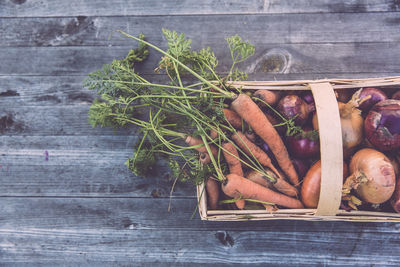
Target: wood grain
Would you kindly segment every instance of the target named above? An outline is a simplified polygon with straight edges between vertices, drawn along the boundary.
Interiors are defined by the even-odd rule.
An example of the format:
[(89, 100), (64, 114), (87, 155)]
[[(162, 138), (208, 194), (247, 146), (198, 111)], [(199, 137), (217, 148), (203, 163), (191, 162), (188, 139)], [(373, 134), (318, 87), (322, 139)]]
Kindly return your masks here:
[[(133, 146), (137, 140), (137, 136), (14, 136), (0, 136), (0, 185), (0, 196), (98, 196), (119, 197), (123, 196), (136, 197), (149, 197), (153, 196), (164, 197), (168, 196), (172, 188), (174, 178), (169, 175), (169, 169), (165, 161), (160, 161), (154, 169), (150, 171), (147, 178), (137, 177), (130, 172), (124, 163), (133, 153)], [(193, 184), (178, 182), (174, 189), (173, 196), (189, 196), (194, 197), (195, 192)]]
[(203, 1), (187, 0), (183, 1), (171, 0), (166, 0), (161, 3), (156, 0), (149, 0), (127, 1), (120, 0), (109, 2), (99, 0), (85, 1), (73, 0), (68, 2), (57, 0), (46, 2), (38, 0), (12, 0), (1, 2), (0, 17), (38, 17), (78, 15), (83, 16), (117, 16), (136, 15), (143, 16), (187, 15), (210, 14), (260, 14), (283, 13), (328, 13), (330, 12), (351, 13), (397, 11), (400, 9), (400, 4), (396, 1), (385, 0), (355, 1), (351, 1), (345, 2), (337, 0), (299, 0), (295, 1), (285, 0), (255, 0), (243, 2), (231, 0), (215, 1), (207, 0)]
[[(250, 73), (294, 73), (315, 74), (344, 73), (348, 74), (355, 73), (381, 73), (384, 65), (385, 72), (397, 72), (400, 68), (400, 53), (397, 43), (339, 43), (333, 44), (329, 43), (323, 44), (279, 44), (275, 45), (269, 44), (261, 45), (256, 43), (257, 50), (255, 55), (241, 68)], [(98, 69), (104, 64), (111, 63), (113, 59), (124, 58), (130, 48), (122, 47), (53, 47), (13, 48), (0, 48), (0, 57), (3, 63), (0, 67), (0, 75), (83, 75)], [(159, 60), (159, 56), (153, 52), (146, 61), (136, 69), (142, 74), (152, 74)], [(219, 46), (214, 49), (219, 60), (219, 71), (223, 73), (228, 71), (230, 60), (226, 55), (226, 48)], [(30, 60), (21, 64), (15, 60), (16, 57), (29, 58)]]
[(67, 17), (45, 18), (13, 18), (0, 20), (0, 46), (9, 46), (13, 47), (30, 46), (136, 46), (135, 42), (116, 33), (112, 34), (116, 30), (122, 30), (136, 36), (140, 33), (144, 33), (148, 39), (158, 44), (162, 43), (164, 39), (161, 34), (161, 29), (166, 28), (186, 33), (193, 41), (193, 46), (200, 46), (207, 42), (211, 47), (225, 46), (224, 38), (237, 34), (258, 44), (257, 48), (262, 48), (259, 44), (297, 43), (378, 42), (400, 42), (400, 34), (398, 30), (400, 22), (400, 13), (394, 12), (384, 14), (380, 13), (353, 13), (279, 14), (260, 16), (244, 15), (170, 16), (159, 17), (155, 19), (151, 16), (141, 17), (135, 16), (119, 17)]
[[(232, 264), (269, 263), (275, 266), (280, 264), (289, 265), (359, 265), (384, 264), (388, 266), (394, 266), (400, 263), (396, 255), (383, 253), (397, 247), (398, 224), (390, 223), (370, 223), (361, 227), (357, 224), (338, 222), (303, 222), (299, 221), (251, 222), (251, 231), (248, 222), (227, 223), (205, 222), (190, 219), (196, 202), (192, 199), (172, 199), (173, 212), (167, 212), (168, 201), (164, 199), (150, 199), (145, 201), (141, 199), (55, 198), (0, 198), (0, 211), (2, 215), (0, 231), (1, 262), (25, 263), (86, 262), (100, 261), (107, 262), (120, 262), (128, 261), (145, 264), (156, 262), (184, 264), (194, 263), (213, 264), (217, 263)], [(281, 258), (287, 251), (291, 251), (288, 257)], [(332, 233), (333, 228), (337, 234)]]
[[(199, 1), (188, 0), (86, 1), (0, 0), (0, 262), (0, 266), (209, 266), (233, 265), (276, 266), (371, 266), (375, 265), (400, 266), (398, 254), (400, 223), (362, 223), (293, 221), (211, 222), (201, 221), (196, 210), (195, 188), (190, 184), (177, 183), (171, 202), (172, 211), (168, 212), (169, 194), (173, 181), (168, 176), (167, 166), (161, 161), (150, 179), (133, 176), (123, 163), (131, 154), (138, 135), (136, 128), (116, 131), (106, 128), (92, 129), (87, 122), (89, 106), (97, 95), (82, 87), (82, 82), (88, 73), (117, 58), (122, 58), (136, 43), (115, 34), (109, 39), (110, 33), (119, 28), (133, 34), (145, 33), (149, 41), (165, 49), (166, 43), (161, 34), (162, 26), (184, 32), (193, 40), (193, 49), (211, 46), (220, 59), (219, 72), (227, 72), (230, 61), (223, 38), (237, 33), (256, 45), (256, 55), (239, 68), (248, 72), (252, 80), (294, 80), (332, 78), (359, 78), (400, 75), (399, 26), (400, 1), (396, 0), (345, 1), (331, 0), (309, 0)], [(152, 72), (160, 57), (152, 51), (149, 60), (136, 69), (151, 81), (166, 81), (163, 77)]]

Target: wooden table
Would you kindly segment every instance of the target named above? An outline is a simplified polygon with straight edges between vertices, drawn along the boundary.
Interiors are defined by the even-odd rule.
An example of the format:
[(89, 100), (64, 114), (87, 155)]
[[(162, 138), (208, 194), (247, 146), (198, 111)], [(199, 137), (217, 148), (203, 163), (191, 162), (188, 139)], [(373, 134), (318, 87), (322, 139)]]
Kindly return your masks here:
[[(134, 35), (143, 32), (152, 43), (166, 47), (161, 32), (162, 27), (184, 32), (193, 40), (193, 49), (211, 46), (220, 59), (220, 70), (225, 72), (230, 60), (223, 39), (237, 33), (256, 45), (256, 55), (240, 69), (250, 72), (250, 80), (310, 79), (330, 77), (372, 77), (400, 75), (400, 2), (392, 0), (354, 1), (323, 0), (303, 1), (244, 1), (148, 0), (122, 1), (0, 0), (0, 265), (19, 266), (120, 266), (143, 265), (154, 266), (244, 264), (280, 266), (293, 265), (358, 265), (363, 266), (400, 265), (400, 223), (309, 222), (301, 221), (235, 222), (208, 222), (200, 220), (196, 210), (195, 187), (190, 184), (178, 184), (169, 199), (172, 183), (163, 164), (153, 178), (136, 177), (128, 171), (124, 163), (137, 139), (137, 132), (131, 129), (115, 132), (111, 129), (92, 128), (87, 122), (89, 107), (96, 95), (81, 85), (86, 74), (117, 58), (122, 58), (136, 43), (117, 34), (109, 35), (118, 28)], [(160, 78), (153, 70), (159, 55), (153, 52), (140, 71), (150, 79)]]

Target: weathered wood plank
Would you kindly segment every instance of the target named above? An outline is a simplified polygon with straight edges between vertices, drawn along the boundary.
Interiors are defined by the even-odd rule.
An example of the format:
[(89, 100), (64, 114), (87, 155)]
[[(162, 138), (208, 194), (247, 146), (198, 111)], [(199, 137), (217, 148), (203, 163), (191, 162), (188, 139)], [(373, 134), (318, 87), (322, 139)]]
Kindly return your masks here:
[[(243, 68), (250, 73), (291, 73), (316, 74), (345, 73), (349, 75), (353, 73), (381, 73), (384, 65), (385, 72), (397, 72), (400, 68), (400, 51), (397, 43), (351, 43), (317, 44), (256, 44), (257, 50), (255, 55)], [(0, 68), (0, 75), (80, 75), (88, 73), (97, 69), (116, 58), (123, 58), (130, 49), (126, 47), (52, 47), (24, 48), (0, 48), (0, 57), (2, 61)], [(137, 68), (141, 74), (152, 74), (160, 56), (153, 52), (147, 61)], [(219, 72), (227, 72), (231, 58), (226, 56), (226, 48), (221, 46), (215, 47), (216, 54), (220, 60)], [(22, 62), (14, 58), (29, 59)], [(204, 47), (210, 43), (203, 43)]]
[(237, 34), (242, 35), (250, 39), (255, 43), (265, 44), (270, 43), (306, 43), (347, 42), (400, 42), (400, 33), (398, 29), (400, 24), (400, 13), (351, 13), (345, 14), (341, 13), (327, 14), (281, 14), (260, 16), (244, 15), (173, 16), (151, 17), (86, 17), (26, 18), (0, 19), (0, 46), (104, 46), (110, 45), (117, 46), (129, 46), (133, 44), (132, 40), (123, 37), (118, 34), (108, 37), (116, 30), (122, 30), (136, 36), (141, 32), (145, 34), (149, 40), (158, 43), (162, 43), (161, 30), (164, 27), (185, 33), (196, 41), (203, 42), (211, 42), (216, 46), (223, 43), (223, 38)]
[[(169, 167), (165, 161), (160, 160), (147, 178), (136, 177), (127, 167), (124, 163), (134, 153), (133, 147), (137, 140), (137, 135), (127, 136), (0, 136), (0, 192), (0, 196), (109, 196), (114, 197), (127, 196), (132, 197), (169, 196), (174, 180), (169, 174)], [(183, 184), (178, 182), (174, 189), (174, 196), (195, 196), (195, 191), (194, 185), (190, 183)]]
[(74, 135), (78, 136), (89, 135), (136, 135), (136, 128), (130, 127), (116, 131), (111, 128), (93, 128), (88, 122), (88, 118), (89, 104), (80, 104), (82, 105), (66, 106), (37, 106), (15, 107), (0, 108), (0, 134), (5, 135), (24, 135), (55, 136)]
[[(35, 106), (58, 106), (87, 104), (92, 102), (98, 95), (94, 92), (82, 87), (82, 82), (87, 76), (22, 76), (0, 76), (0, 107), (5, 111), (8, 107)], [(308, 74), (296, 73), (290, 74), (257, 72), (249, 75), (249, 80), (296, 80), (313, 79), (336, 78), (361, 78), (376, 77), (395, 76), (400, 73), (381, 72), (373, 73), (334, 73), (322, 74), (306, 73)], [(155, 74), (145, 76), (146, 79), (153, 82), (165, 82), (165, 76)]]
[(97, 95), (94, 91), (90, 91), (83, 87), (83, 81), (87, 76), (13, 76), (0, 76), (0, 106), (5, 109), (6, 107), (27, 106), (47, 106), (70, 105), (78, 105), (91, 103)]
[(105, 2), (100, 0), (84, 1), (75, 0), (66, 2), (61, 0), (46, 2), (35, 0), (11, 0), (11, 1), (1, 1), (0, 17), (37, 17), (60, 16), (82, 15), (91, 16), (115, 16), (138, 15), (142, 16), (147, 15), (183, 15), (206, 14), (260, 14), (283, 13), (299, 13), (348, 12), (353, 13), (395, 11), (400, 10), (400, 5), (397, 1), (383, 0), (357, 1), (321, 0), (301, 0), (295, 1), (285, 0), (281, 1), (273, 0), (266, 1), (260, 0), (246, 1), (246, 3), (239, 1), (228, 0), (220, 1), (213, 1), (209, 0), (203, 1), (188, 0), (184, 1), (168, 0), (161, 2), (154, 0), (124, 1), (118, 0), (119, 1)]
[(23, 149), (36, 150), (46, 149), (55, 150), (82, 150), (88, 153), (92, 152), (105, 153), (108, 151), (119, 151), (123, 155), (133, 148), (138, 139), (137, 133), (128, 136), (112, 135), (108, 135), (100, 136), (102, 135), (93, 136), (89, 135), (73, 136), (19, 136), (15, 135), (7, 136), (0, 136), (0, 151), (5, 152), (9, 150), (25, 150)]
[[(12, 164), (10, 165), (1, 163), (0, 174), (0, 196), (13, 196), (62, 197), (141, 197), (145, 198), (154, 197), (169, 197), (174, 182), (169, 175), (169, 169), (161, 163), (158, 163), (158, 169), (149, 177), (144, 178), (133, 175), (121, 161), (119, 162), (114, 161), (115, 166), (107, 167), (98, 166), (66, 165), (59, 166), (45, 165), (22, 165)], [(178, 182), (174, 187), (172, 195), (175, 197), (179, 196), (194, 197), (196, 193), (194, 185), (191, 182), (185, 183)]]
[[(190, 219), (196, 203), (193, 199), (173, 199), (171, 212), (167, 211), (168, 203), (167, 199), (115, 199), (33, 198), (0, 198), (0, 232), (1, 262), (28, 263), (48, 262), (125, 261), (149, 264), (153, 262), (188, 263), (262, 264), (263, 263), (293, 265), (311, 264), (340, 266), (382, 264), (393, 266), (400, 264), (400, 258), (393, 251), (399, 244), (399, 225), (394, 223), (364, 223), (282, 221), (260, 222), (241, 222), (234, 223), (214, 222), (205, 222)], [(282, 255), (289, 255), (283, 259)]]

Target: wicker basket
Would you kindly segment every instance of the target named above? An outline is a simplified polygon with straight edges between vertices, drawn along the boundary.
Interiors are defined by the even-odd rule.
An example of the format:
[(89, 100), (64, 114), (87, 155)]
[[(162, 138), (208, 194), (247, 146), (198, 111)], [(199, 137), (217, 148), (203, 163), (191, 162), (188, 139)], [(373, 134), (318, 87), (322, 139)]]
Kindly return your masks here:
[(314, 97), (320, 132), (321, 162), (321, 187), (319, 203), (317, 209), (281, 209), (272, 213), (262, 210), (208, 210), (204, 184), (197, 185), (197, 192), (200, 216), (204, 220), (227, 221), (258, 220), (293, 219), (302, 220), (329, 220), (352, 221), (396, 221), (400, 222), (400, 214), (396, 213), (363, 211), (350, 211), (339, 210), (341, 198), (343, 166), (341, 130), (339, 112), (334, 89), (339, 89), (344, 90), (353, 88), (370, 87), (380, 87), (384, 89), (388, 87), (400, 87), (400, 76), (395, 77), (374, 78), (362, 79), (334, 79), (314, 80), (292, 81), (256, 81), (234, 82), (230, 85), (239, 87), (243, 90), (268, 89), (269, 90), (311, 90)]

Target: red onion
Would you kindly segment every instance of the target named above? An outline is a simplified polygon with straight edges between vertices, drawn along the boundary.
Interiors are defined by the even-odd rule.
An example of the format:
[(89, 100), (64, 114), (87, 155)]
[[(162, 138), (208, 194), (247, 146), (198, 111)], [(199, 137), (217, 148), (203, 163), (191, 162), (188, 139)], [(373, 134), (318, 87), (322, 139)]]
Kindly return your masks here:
[(391, 99), (400, 100), (400, 90), (399, 90), (393, 94), (391, 98)]
[(298, 174), (300, 179), (301, 179), (305, 176), (307, 172), (310, 167), (310, 163), (304, 159), (292, 158), (292, 162)]
[[(359, 90), (355, 93), (355, 97), (357, 101), (362, 101), (358, 107), (361, 111), (367, 112), (374, 105), (379, 102), (388, 98), (386, 94), (381, 90), (377, 88), (367, 87), (369, 88), (363, 88)], [(370, 98), (364, 101), (362, 100), (366, 98), (366, 97)]]
[(303, 133), (298, 135), (292, 136), (288, 136), (286, 140), (287, 140), (287, 145), (289, 150), (293, 156), (301, 158), (311, 158), (319, 155), (320, 151), (319, 139), (317, 134), (310, 128), (305, 128)]
[(278, 110), (285, 118), (290, 119), (296, 116), (294, 120), (297, 126), (298, 125), (303, 125), (306, 121), (309, 115), (310, 111), (308, 104), (301, 98), (299, 96), (295, 95), (287, 95), (281, 99), (278, 103), (277, 108)]
[(315, 107), (315, 103), (313, 95), (311, 91), (307, 91), (302, 94), (302, 96), (303, 100), (307, 103), (309, 107), (309, 111), (312, 112), (316, 110)]
[(400, 148), (400, 100), (387, 99), (380, 102), (373, 106), (365, 119), (364, 126), (366, 137), (371, 144), (376, 148), (380, 150), (385, 151), (396, 150)]

